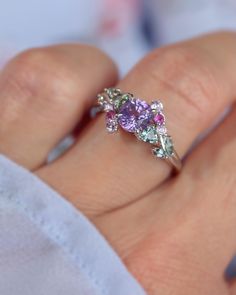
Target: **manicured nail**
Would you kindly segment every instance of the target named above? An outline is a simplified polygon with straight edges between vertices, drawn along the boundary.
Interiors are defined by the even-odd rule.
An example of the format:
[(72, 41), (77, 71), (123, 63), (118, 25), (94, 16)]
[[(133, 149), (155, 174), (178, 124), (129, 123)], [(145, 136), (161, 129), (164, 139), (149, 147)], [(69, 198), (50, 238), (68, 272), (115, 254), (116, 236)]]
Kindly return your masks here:
[(226, 267), (225, 273), (225, 277), (227, 281), (235, 280), (236, 278), (236, 255), (231, 261), (227, 268)]

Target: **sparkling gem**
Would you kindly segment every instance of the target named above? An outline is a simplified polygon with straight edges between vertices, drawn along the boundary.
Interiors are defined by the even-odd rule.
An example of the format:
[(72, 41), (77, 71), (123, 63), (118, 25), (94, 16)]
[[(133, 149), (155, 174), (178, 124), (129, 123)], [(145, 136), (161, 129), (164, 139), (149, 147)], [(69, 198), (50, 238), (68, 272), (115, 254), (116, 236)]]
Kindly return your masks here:
[(123, 104), (120, 108), (118, 116), (118, 121), (121, 127), (125, 130), (129, 132), (134, 132), (140, 129), (145, 129), (149, 124), (152, 118), (152, 111), (150, 105), (144, 101), (134, 98), (130, 99)]
[(161, 158), (168, 158), (172, 156), (174, 151), (173, 141), (172, 140), (170, 136), (163, 136), (162, 135), (161, 140), (162, 138), (160, 147), (154, 147), (152, 150), (153, 153), (156, 157)]
[(159, 101), (154, 101), (151, 103), (151, 107), (153, 111), (157, 112), (161, 112), (163, 109), (163, 104), (158, 100)]
[(119, 109), (124, 103), (130, 99), (131, 99), (131, 98), (130, 94), (126, 93), (122, 95), (117, 97), (114, 101), (114, 106), (116, 110), (120, 110)]
[(106, 102), (103, 104), (103, 110), (106, 112), (112, 111), (113, 109), (113, 107), (110, 103)]
[(150, 125), (146, 128), (137, 132), (137, 134), (136, 134), (139, 139), (145, 142), (152, 143), (150, 144), (155, 144), (159, 141), (159, 137), (157, 131), (156, 126), (152, 125)]
[(97, 97), (98, 99), (98, 103), (99, 105), (103, 105), (105, 101), (105, 97), (103, 95), (99, 94)]
[(165, 153), (165, 151), (160, 147), (156, 147), (152, 149), (152, 151), (153, 155), (159, 158), (166, 158)]
[(160, 134), (167, 134), (167, 130), (165, 126), (157, 126), (157, 132)]
[(154, 117), (154, 121), (157, 125), (162, 126), (165, 122), (165, 118), (163, 114), (161, 113), (157, 113)]
[(106, 113), (106, 128), (109, 133), (112, 133), (117, 131), (118, 129), (118, 124), (116, 116), (116, 113), (114, 111), (110, 111)]
[(106, 94), (108, 95), (111, 100), (112, 100), (116, 97), (121, 94), (121, 90), (117, 88), (107, 88), (109, 89), (105, 89)]
[(167, 156), (172, 156), (174, 151), (174, 149), (173, 142), (170, 136), (166, 136), (165, 138), (164, 136), (164, 141), (165, 149)]

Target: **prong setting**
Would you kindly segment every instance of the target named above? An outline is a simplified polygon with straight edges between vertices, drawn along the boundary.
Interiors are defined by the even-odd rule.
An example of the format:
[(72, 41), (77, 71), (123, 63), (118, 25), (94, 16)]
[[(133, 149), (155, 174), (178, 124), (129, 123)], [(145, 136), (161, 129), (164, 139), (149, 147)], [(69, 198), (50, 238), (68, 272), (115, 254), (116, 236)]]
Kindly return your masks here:
[[(160, 100), (154, 100), (149, 104), (143, 100), (135, 97), (130, 93), (122, 93), (120, 89), (116, 88), (106, 88), (103, 94), (98, 95), (98, 103), (106, 114), (106, 128), (109, 133), (116, 133), (120, 127), (121, 128), (128, 132), (132, 133), (141, 141), (148, 143), (152, 146), (152, 153), (155, 157), (163, 159), (170, 159), (174, 157), (176, 162), (180, 160), (175, 152), (172, 138), (168, 134), (166, 126), (166, 119), (163, 110), (163, 105)], [(176, 166), (181, 166), (179, 161)]]

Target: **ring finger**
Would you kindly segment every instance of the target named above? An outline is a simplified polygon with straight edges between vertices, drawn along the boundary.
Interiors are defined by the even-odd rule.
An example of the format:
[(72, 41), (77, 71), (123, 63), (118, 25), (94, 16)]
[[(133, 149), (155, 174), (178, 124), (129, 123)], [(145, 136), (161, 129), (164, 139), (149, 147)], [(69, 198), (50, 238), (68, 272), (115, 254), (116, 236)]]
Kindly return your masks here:
[[(235, 35), (230, 33), (222, 33), (196, 39), (155, 51), (139, 63), (120, 83), (119, 87), (125, 91), (131, 92), (135, 95), (151, 101), (155, 97), (162, 98), (166, 112), (168, 129), (174, 140), (177, 151), (183, 157), (199, 134), (212, 125), (214, 121), (235, 96), (235, 86), (236, 66), (234, 56), (236, 45)], [(39, 175), (59, 190), (71, 201), (89, 214), (97, 214), (123, 206), (141, 197), (169, 177), (170, 169), (164, 161), (154, 159), (145, 145), (136, 142), (134, 138), (124, 132), (120, 132), (115, 136), (108, 135), (104, 129), (104, 118), (101, 116), (88, 126), (77, 142), (68, 153), (47, 167), (38, 171)]]

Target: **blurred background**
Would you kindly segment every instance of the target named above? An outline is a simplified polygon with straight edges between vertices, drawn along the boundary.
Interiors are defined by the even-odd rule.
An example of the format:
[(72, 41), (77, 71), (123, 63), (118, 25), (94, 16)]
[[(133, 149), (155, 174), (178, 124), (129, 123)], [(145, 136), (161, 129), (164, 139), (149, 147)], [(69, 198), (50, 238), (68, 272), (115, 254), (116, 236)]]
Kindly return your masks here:
[(202, 33), (222, 29), (236, 29), (236, 0), (49, 0), (1, 0), (0, 21), (0, 63), (4, 64), (12, 55), (27, 48), (65, 42), (84, 42), (93, 44), (103, 49), (116, 60), (123, 74), (146, 53), (154, 47), (188, 38)]

